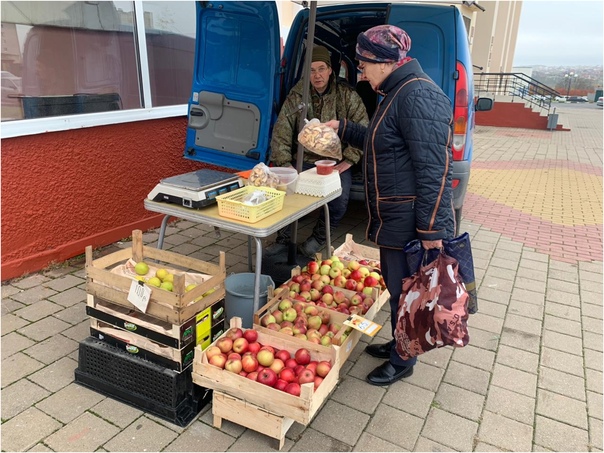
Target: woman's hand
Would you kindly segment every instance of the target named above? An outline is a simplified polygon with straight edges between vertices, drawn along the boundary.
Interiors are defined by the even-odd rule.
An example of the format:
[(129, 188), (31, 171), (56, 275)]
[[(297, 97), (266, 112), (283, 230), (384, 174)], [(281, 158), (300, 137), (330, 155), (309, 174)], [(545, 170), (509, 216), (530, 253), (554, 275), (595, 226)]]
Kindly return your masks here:
[(331, 120), (323, 124), (333, 129), (337, 132), (339, 128), (340, 121), (338, 120)]
[(440, 249), (443, 247), (442, 242), (442, 240), (426, 241), (422, 240), (421, 242), (424, 249), (428, 250), (431, 249)]
[(351, 166), (350, 164), (344, 161), (342, 161), (334, 166), (334, 170), (339, 171), (337, 172), (342, 173), (350, 168)]

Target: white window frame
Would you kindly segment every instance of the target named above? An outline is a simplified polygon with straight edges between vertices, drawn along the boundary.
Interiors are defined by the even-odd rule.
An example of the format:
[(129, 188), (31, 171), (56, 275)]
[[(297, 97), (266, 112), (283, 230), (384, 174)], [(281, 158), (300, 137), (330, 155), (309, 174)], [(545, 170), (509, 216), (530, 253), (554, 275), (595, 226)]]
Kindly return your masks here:
[(40, 134), (48, 132), (54, 132), (132, 122), (182, 116), (186, 116), (188, 112), (188, 104), (175, 105), (171, 106), (153, 107), (151, 99), (151, 84), (149, 72), (145, 28), (143, 0), (133, 0), (137, 52), (142, 90), (143, 108), (85, 114), (57, 116), (42, 118), (7, 121), (0, 123), (0, 139)]

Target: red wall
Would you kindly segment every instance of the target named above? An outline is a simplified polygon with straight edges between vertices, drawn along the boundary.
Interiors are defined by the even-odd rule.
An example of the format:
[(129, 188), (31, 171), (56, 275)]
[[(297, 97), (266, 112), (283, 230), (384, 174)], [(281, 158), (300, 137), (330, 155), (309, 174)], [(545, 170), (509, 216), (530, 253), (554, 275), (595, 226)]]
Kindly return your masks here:
[[(514, 103), (512, 102), (494, 102), (492, 111), (478, 111), (475, 115), (475, 124), (483, 126), (507, 127), (533, 129), (547, 130), (547, 124), (548, 118), (527, 107), (521, 102)], [(556, 130), (568, 130), (558, 123)]]
[(206, 165), (183, 158), (186, 129), (186, 118), (180, 117), (41, 134), (2, 140), (1, 167), (1, 279), (5, 280), (40, 270), (53, 262), (60, 262), (83, 253), (87, 245), (95, 247), (106, 245), (131, 235), (133, 228), (147, 229), (159, 226), (162, 216), (145, 210), (142, 202), (161, 178), (193, 171)]

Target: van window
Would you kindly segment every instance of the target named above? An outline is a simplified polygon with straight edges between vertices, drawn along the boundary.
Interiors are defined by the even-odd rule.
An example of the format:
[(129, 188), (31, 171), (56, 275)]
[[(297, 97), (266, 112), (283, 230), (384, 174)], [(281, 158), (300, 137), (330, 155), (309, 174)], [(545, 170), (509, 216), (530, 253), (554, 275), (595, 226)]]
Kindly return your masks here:
[[(194, 58), (195, 28), (195, 2), (142, 2), (144, 24), (137, 23), (134, 2), (118, 1), (83, 2), (79, 1), (55, 2), (3, 1), (1, 5), (2, 29), (2, 68), (15, 76), (22, 86), (18, 93), (2, 93), (2, 121), (80, 114), (186, 104), (189, 96)], [(147, 46), (144, 53), (137, 49), (136, 28), (144, 27)], [(142, 76), (149, 74), (150, 98), (145, 102)], [(148, 63), (140, 68), (138, 55), (145, 55), (140, 61)]]

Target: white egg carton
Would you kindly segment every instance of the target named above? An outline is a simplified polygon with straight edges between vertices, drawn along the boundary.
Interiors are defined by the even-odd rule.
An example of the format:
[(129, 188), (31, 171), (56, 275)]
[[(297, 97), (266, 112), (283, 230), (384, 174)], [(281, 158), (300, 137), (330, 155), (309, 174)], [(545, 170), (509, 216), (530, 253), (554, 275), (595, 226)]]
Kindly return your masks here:
[(341, 188), (341, 182), (339, 172), (335, 171), (328, 175), (318, 175), (315, 167), (300, 173), (298, 176), (295, 192), (301, 194), (319, 197), (324, 197), (336, 191)]

